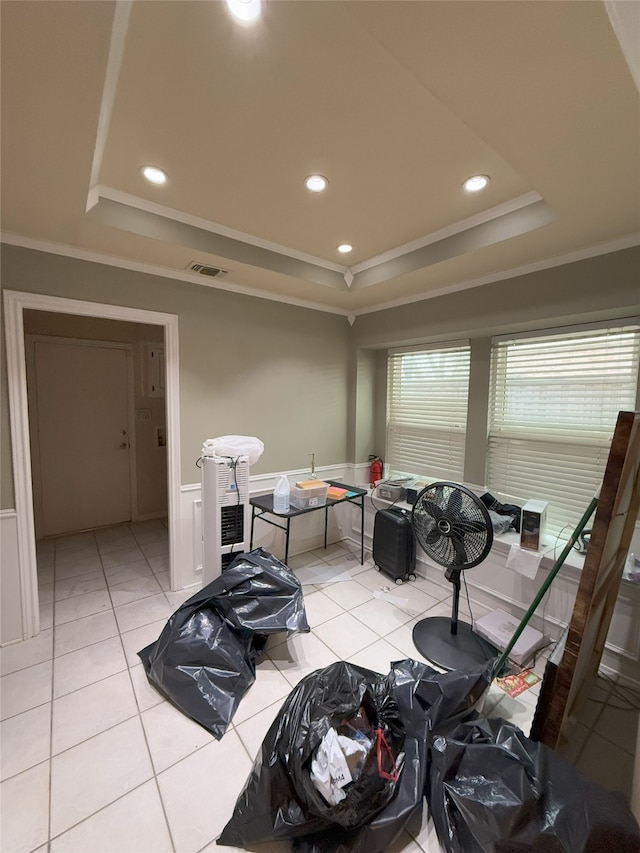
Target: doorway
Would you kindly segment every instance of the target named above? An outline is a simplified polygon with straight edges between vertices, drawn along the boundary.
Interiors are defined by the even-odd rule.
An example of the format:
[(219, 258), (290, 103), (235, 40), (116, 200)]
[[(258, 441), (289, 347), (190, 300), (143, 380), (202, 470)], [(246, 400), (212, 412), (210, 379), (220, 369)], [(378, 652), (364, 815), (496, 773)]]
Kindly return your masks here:
[(32, 470), (29, 435), (30, 422), (29, 417), (24, 332), (24, 310), (33, 310), (101, 318), (161, 326), (164, 331), (166, 408), (166, 430), (163, 434), (163, 446), (166, 446), (170, 579), (172, 589), (180, 588), (177, 534), (180, 496), (178, 356), (178, 317), (174, 315), (157, 312), (14, 291), (6, 291), (4, 296), (9, 396), (11, 412), (11, 433), (14, 474), (16, 516), (16, 531), (18, 543), (20, 587), (20, 603), (24, 640), (39, 633), (39, 617), (34, 513), (33, 507)]
[(133, 393), (132, 346), (107, 342), (26, 335), (27, 365), (36, 539), (105, 526), (132, 520), (132, 487), (135, 482), (131, 443), (133, 438), (131, 397)]

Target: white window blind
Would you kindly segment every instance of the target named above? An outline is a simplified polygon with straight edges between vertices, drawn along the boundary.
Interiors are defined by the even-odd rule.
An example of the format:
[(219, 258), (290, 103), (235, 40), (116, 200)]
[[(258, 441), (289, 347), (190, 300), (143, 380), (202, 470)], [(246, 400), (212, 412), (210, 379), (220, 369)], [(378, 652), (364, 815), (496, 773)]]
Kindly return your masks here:
[(492, 351), (491, 397), (489, 403), (489, 444), (487, 462), (487, 484), (490, 491), (524, 500), (539, 499), (548, 501), (547, 526), (550, 534), (557, 534), (566, 526), (572, 529), (584, 512), (602, 480), (618, 411), (635, 411), (640, 347), (640, 326), (630, 325), (624, 327), (575, 331), (567, 333), (495, 341)]
[(467, 343), (430, 349), (390, 351), (388, 360), (387, 429), (386, 462), (393, 473), (415, 474), (435, 480), (461, 481), (463, 477), (469, 377), (470, 349)]

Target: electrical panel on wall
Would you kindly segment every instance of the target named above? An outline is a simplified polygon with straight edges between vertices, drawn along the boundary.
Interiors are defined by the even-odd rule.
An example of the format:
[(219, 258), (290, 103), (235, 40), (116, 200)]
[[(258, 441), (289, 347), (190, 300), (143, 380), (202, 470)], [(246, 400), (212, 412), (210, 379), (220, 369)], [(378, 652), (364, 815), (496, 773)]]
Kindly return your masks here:
[(142, 361), (142, 392), (143, 396), (154, 397), (165, 397), (166, 376), (165, 365), (164, 348), (163, 344), (155, 343), (145, 343), (141, 345)]

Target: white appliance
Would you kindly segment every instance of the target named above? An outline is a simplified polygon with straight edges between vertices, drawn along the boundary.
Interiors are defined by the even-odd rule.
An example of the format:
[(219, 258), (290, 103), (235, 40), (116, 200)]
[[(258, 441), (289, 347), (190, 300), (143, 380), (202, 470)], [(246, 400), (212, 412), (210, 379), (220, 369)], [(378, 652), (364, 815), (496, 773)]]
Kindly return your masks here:
[(540, 500), (528, 500), (522, 508), (521, 514), (520, 547), (530, 550), (539, 551), (542, 546), (546, 523), (546, 517), (548, 502)]
[(249, 457), (244, 455), (231, 456), (203, 455), (201, 459), (202, 481), (202, 530), (203, 552), (203, 586), (216, 579), (238, 554), (250, 550)]

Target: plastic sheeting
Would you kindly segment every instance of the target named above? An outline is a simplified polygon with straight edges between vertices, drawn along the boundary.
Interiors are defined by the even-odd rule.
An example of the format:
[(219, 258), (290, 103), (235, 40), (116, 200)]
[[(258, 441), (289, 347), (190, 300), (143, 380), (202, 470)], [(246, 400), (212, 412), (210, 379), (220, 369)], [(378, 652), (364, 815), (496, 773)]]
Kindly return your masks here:
[(427, 797), (440, 842), (449, 853), (525, 853), (637, 853), (640, 849), (640, 836), (636, 822), (622, 795), (610, 792), (589, 781), (547, 746), (530, 740), (515, 726), (503, 720), (483, 718), (462, 723), (447, 735), (434, 737), (429, 752), (429, 773)]
[(139, 652), (149, 681), (182, 711), (208, 730), (218, 739), (223, 736), (242, 698), (255, 680), (255, 663), (264, 648), (268, 635), (281, 632), (306, 632), (310, 630), (307, 622), (301, 585), (291, 570), (265, 550), (260, 548), (240, 554), (221, 575), (184, 603), (169, 619), (157, 641)]
[[(389, 847), (422, 805), (427, 768), (428, 733), (441, 722), (466, 716), (489, 685), (488, 667), (467, 673), (437, 673), (425, 664), (410, 660), (395, 663), (387, 676), (342, 661), (304, 677), (286, 700), (264, 739), (248, 781), (237, 802), (233, 815), (217, 843), (241, 847), (271, 840), (290, 840), (297, 853), (381, 853)], [(401, 757), (399, 778), (395, 782), (377, 775), (372, 765), (347, 792), (346, 800), (330, 807), (310, 782), (310, 769), (314, 753), (327, 731), (355, 717), (363, 703), (374, 726), (381, 726), (394, 758)]]

